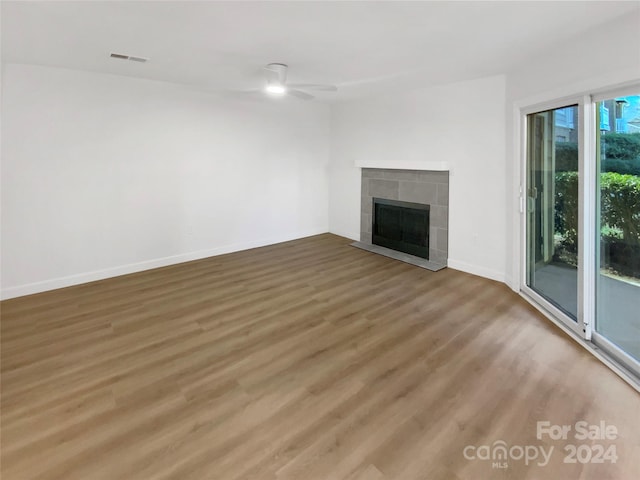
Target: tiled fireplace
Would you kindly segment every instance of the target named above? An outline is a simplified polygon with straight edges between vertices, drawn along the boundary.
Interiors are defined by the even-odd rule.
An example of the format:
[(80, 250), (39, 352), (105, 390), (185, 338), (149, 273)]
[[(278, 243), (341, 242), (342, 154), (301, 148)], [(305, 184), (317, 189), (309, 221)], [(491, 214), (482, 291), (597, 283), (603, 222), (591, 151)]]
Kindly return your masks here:
[[(408, 170), (375, 168), (362, 168), (361, 185), (361, 215), (360, 246), (372, 246), (373, 198), (377, 198), (429, 205), (430, 212), (429, 219), (429, 263), (433, 266), (446, 266), (448, 255), (448, 218), (449, 196), (449, 171)], [(416, 264), (407, 254), (400, 253), (397, 257), (393, 255), (388, 255)], [(377, 245), (371, 250), (376, 251)]]

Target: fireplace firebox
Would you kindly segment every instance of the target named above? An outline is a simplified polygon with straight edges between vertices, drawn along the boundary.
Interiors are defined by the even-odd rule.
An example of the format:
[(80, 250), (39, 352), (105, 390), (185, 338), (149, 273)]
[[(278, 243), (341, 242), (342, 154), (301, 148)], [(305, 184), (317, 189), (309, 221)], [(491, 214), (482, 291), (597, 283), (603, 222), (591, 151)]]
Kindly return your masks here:
[(381, 246), (423, 258), (429, 259), (429, 227), (430, 205), (379, 198), (373, 197), (373, 206), (372, 244)]

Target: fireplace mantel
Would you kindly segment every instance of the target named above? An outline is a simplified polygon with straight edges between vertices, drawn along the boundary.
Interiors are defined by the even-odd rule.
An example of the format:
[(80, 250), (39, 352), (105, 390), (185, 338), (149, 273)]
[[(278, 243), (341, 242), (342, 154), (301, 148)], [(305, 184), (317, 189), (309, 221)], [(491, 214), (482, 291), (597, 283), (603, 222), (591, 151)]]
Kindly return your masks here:
[(448, 162), (442, 161), (412, 161), (408, 160), (404, 161), (366, 160), (355, 160), (355, 166), (359, 168), (389, 169), (410, 170), (437, 171), (451, 171)]

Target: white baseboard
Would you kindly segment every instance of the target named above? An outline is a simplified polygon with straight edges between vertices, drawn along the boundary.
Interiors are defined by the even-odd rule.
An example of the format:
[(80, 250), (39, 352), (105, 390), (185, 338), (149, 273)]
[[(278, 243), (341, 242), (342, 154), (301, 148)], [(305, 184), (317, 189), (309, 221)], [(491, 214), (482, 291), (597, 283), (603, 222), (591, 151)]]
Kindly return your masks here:
[(292, 233), (274, 237), (229, 245), (155, 259), (89, 272), (62, 277), (11, 287), (3, 288), (0, 292), (0, 299), (4, 300), (90, 282), (167, 266), (214, 256), (265, 246), (311, 236), (326, 233), (326, 228)]
[(504, 283), (515, 292), (518, 293), (520, 292), (519, 284), (516, 282), (514, 282), (513, 277), (507, 274), (505, 274)]
[(448, 259), (447, 264), (448, 268), (450, 268), (483, 277), (505, 283), (505, 273), (492, 269), (471, 264), (453, 259)]
[(353, 232), (343, 231), (339, 229), (332, 228), (329, 230), (329, 234), (330, 233), (350, 239), (356, 241), (360, 241), (360, 233), (358, 232)]

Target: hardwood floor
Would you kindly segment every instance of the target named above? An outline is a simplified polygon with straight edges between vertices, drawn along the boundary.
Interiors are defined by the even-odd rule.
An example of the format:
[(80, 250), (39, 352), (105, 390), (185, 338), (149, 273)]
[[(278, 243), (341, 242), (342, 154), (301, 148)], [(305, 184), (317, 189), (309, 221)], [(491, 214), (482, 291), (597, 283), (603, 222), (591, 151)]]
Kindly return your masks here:
[[(449, 269), (434, 273), (348, 246), (349, 240), (327, 234), (282, 244), (169, 267), (3, 302), (1, 306), (2, 479), (17, 479), (273, 479), (444, 479), (640, 479), (640, 395), (502, 284)], [(507, 468), (492, 468), (492, 460), (465, 459), (464, 447), (491, 445), (500, 440), (511, 446), (555, 448), (546, 466), (509, 458)], [(602, 420), (618, 428), (618, 439), (577, 441), (571, 431), (567, 440), (536, 439), (536, 421), (573, 425), (581, 419), (596, 425)], [(616, 446), (617, 463), (563, 463), (567, 443)]]

